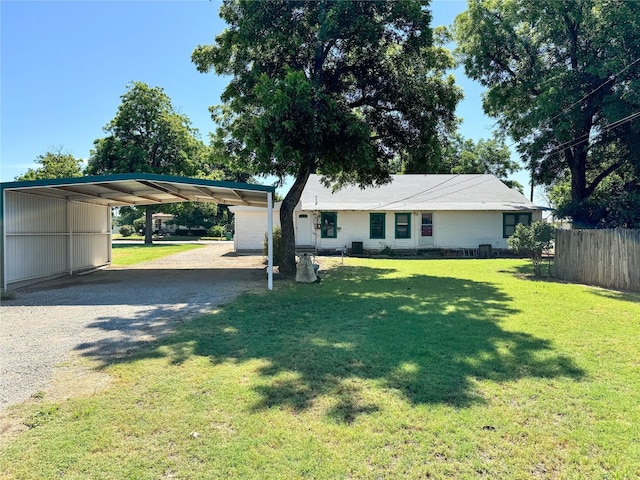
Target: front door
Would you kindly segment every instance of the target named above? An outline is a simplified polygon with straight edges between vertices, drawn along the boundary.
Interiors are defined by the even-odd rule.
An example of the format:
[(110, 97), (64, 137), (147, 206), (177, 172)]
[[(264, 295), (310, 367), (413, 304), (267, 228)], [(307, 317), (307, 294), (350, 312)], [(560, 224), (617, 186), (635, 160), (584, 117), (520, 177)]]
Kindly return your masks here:
[(296, 217), (296, 246), (309, 246), (313, 245), (312, 240), (311, 223), (311, 219), (309, 214), (303, 213), (299, 213)]

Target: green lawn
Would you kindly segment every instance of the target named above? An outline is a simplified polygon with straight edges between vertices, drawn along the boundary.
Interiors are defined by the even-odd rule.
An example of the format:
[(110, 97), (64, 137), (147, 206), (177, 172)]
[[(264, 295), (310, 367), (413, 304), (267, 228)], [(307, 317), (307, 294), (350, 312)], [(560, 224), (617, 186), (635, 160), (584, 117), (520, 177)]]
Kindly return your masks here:
[(112, 265), (117, 266), (124, 266), (157, 259), (163, 257), (177, 253), (202, 247), (202, 245), (194, 244), (182, 244), (160, 245), (155, 244), (149, 245), (139, 244), (141, 245), (112, 245)]
[(185, 324), (177, 334), (131, 356), (99, 367), (115, 378), (110, 389), (87, 398), (51, 403), (44, 397), (12, 411), (25, 417), (31, 428), (7, 445), (0, 456), (0, 470), (8, 478), (200, 479), (221, 478), (470, 478), (507, 479), (556, 478), (589, 479), (637, 478), (640, 474), (640, 296), (528, 278), (529, 264), (520, 260), (344, 260), (346, 265), (324, 270), (322, 283), (307, 285), (277, 282), (275, 291), (243, 296), (216, 312)]

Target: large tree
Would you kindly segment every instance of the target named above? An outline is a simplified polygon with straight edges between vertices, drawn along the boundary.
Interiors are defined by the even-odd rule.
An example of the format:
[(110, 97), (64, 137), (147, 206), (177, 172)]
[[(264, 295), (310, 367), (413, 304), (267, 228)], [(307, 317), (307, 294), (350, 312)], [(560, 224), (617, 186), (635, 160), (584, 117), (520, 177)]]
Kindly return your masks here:
[(62, 148), (59, 147), (40, 155), (36, 158), (35, 163), (41, 165), (34, 169), (30, 168), (22, 175), (15, 178), (18, 181), (77, 177), (82, 176), (82, 160), (76, 159), (73, 155), (64, 152)]
[[(198, 138), (198, 131), (194, 129), (186, 116), (175, 112), (170, 99), (161, 87), (151, 87), (142, 82), (133, 82), (127, 86), (127, 92), (121, 96), (122, 101), (115, 116), (104, 129), (108, 136), (95, 141), (93, 150), (86, 170), (87, 174), (104, 174), (137, 172), (161, 174), (193, 176), (202, 171), (202, 163), (204, 156), (204, 146)], [(147, 206), (146, 211), (145, 243), (152, 243), (152, 206)]]
[(212, 110), (218, 124), (215, 146), (252, 173), (269, 174), (282, 178), (291, 174), (295, 181), (281, 204), (280, 217), (284, 247), (284, 260), (280, 266), (280, 272), (291, 273), (295, 270), (295, 244), (292, 214), (310, 174), (318, 172), (333, 187), (354, 183), (363, 187), (389, 182), (393, 163), (410, 156), (418, 162), (440, 155), (442, 142), (455, 127), (454, 109), (462, 94), (445, 72), (453, 64), (449, 51), (433, 45), (428, 1), (272, 1), (224, 0), (219, 13), (229, 27), (217, 36), (214, 44), (196, 47), (192, 57), (199, 71), (231, 76), (231, 81), (222, 96), (223, 105)]
[(488, 87), (484, 100), (484, 111), (497, 119), (500, 127), (518, 143), (518, 149), (537, 183), (550, 184), (569, 176), (574, 222), (589, 224), (596, 220), (583, 208), (605, 179), (624, 168), (634, 170), (636, 179), (640, 170), (640, 62), (640, 2), (621, 0), (577, 0), (566, 2), (555, 0), (470, 0), (468, 10), (457, 17), (454, 30), (458, 53), (463, 61), (467, 75)]

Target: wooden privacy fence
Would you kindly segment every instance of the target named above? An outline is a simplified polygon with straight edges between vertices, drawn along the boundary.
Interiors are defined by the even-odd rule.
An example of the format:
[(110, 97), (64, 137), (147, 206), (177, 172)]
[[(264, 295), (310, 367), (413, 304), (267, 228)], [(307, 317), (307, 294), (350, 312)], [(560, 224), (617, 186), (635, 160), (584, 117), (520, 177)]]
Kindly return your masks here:
[(555, 256), (555, 271), (556, 277), (562, 280), (616, 289), (640, 292), (640, 230), (620, 229), (613, 230), (558, 230), (556, 235)]

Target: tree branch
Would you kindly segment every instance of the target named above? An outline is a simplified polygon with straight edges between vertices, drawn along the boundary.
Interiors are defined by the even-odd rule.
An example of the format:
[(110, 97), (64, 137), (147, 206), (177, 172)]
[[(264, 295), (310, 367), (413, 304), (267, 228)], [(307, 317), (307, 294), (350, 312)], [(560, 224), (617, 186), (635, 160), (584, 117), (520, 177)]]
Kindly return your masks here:
[(621, 163), (614, 163), (602, 172), (593, 180), (589, 186), (587, 186), (586, 191), (587, 196), (589, 196), (593, 193), (595, 189), (605, 178), (616, 170), (621, 167)]

